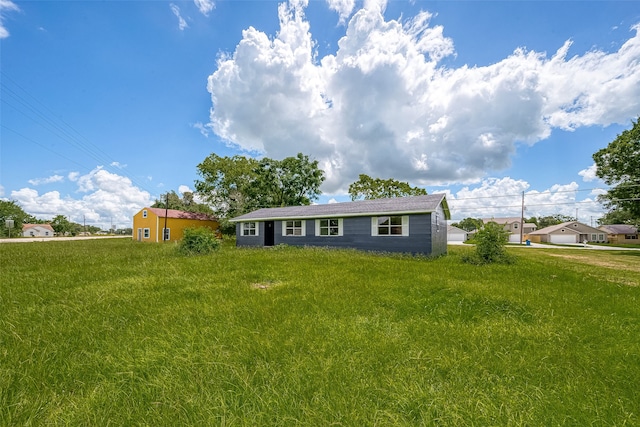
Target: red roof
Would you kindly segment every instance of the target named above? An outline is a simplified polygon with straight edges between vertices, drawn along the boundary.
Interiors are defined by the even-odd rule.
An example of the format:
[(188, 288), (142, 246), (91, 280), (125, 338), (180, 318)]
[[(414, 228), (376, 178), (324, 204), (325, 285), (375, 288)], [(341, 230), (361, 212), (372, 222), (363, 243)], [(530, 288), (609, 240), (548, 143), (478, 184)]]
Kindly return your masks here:
[(40, 227), (47, 229), (53, 232), (54, 231), (50, 224), (23, 224), (23, 228), (22, 226), (23, 231), (29, 229), (29, 228)]
[(167, 214), (167, 218), (174, 218), (185, 219), (200, 220), (204, 221), (207, 220), (212, 221), (217, 220), (215, 216), (203, 213), (199, 213), (189, 212), (171, 209), (167, 210), (163, 208), (145, 208), (152, 212), (159, 217), (164, 218), (165, 216), (165, 211)]

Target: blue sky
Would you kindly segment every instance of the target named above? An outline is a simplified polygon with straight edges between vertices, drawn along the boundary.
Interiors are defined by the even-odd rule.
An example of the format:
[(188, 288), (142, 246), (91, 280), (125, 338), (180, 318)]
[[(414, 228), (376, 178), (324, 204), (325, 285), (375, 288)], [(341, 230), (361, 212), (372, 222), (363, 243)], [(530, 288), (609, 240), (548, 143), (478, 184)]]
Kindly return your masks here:
[(346, 190), (359, 174), (403, 180), (432, 192), (447, 192), (454, 218), (518, 216), (523, 191), (528, 215), (575, 214), (586, 224), (603, 214), (595, 200), (604, 183), (594, 178), (592, 154), (614, 140), (640, 113), (640, 2), (632, 1), (409, 1), (295, 0), (288, 2), (264, 1), (0, 1), (1, 120), (0, 135), (0, 198), (17, 201), (28, 212), (45, 220), (59, 214), (104, 227), (130, 225), (132, 215), (166, 191), (189, 191), (197, 177), (197, 164), (210, 154), (281, 158), (302, 152), (319, 161), (327, 176), (319, 203), (347, 200)]

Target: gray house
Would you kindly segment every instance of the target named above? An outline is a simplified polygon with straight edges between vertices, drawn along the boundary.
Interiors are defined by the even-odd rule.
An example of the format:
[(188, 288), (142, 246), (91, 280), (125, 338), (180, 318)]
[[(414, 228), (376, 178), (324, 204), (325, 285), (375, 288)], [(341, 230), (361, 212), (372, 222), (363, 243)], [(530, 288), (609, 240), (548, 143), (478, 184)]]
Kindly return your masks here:
[(356, 201), (330, 204), (273, 208), (263, 208), (235, 218), (230, 221), (236, 223), (236, 246), (271, 246), (279, 244), (306, 246), (322, 246), (365, 250), (422, 254), (435, 256), (447, 253), (447, 221), (451, 217), (444, 193), (420, 196)]

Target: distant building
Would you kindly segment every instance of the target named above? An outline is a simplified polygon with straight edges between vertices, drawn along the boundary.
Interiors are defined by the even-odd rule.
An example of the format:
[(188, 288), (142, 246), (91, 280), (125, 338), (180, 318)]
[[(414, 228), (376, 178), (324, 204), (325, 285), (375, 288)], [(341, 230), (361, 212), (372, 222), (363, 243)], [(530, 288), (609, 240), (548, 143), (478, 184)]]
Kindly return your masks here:
[(469, 232), (460, 228), (448, 224), (447, 229), (447, 242), (464, 242), (468, 240), (476, 232)]
[(23, 224), (22, 233), (23, 237), (54, 237), (55, 233), (54, 229), (52, 228), (50, 224)]
[(149, 242), (176, 241), (183, 239), (185, 228), (191, 228), (206, 227), (216, 231), (219, 227), (219, 222), (214, 216), (202, 213), (195, 213), (163, 208), (150, 208), (146, 207), (133, 216), (133, 240)]
[[(516, 243), (520, 243), (521, 232), (520, 228), (522, 220), (520, 217), (509, 217), (505, 218), (483, 218), (484, 225), (490, 222), (494, 222), (500, 225), (503, 225), (504, 229), (509, 232), (509, 242)], [(532, 223), (524, 223), (522, 226), (522, 236), (523, 240), (526, 240), (526, 235), (536, 230), (537, 228), (536, 224)]]
[(607, 235), (605, 231), (598, 229), (576, 221), (570, 221), (560, 224), (554, 225), (529, 233), (530, 240), (537, 243), (542, 242), (560, 244), (574, 244), (588, 242), (602, 243), (607, 241)]
[(614, 225), (603, 225), (598, 227), (599, 230), (604, 230), (607, 234), (607, 239), (609, 243), (623, 244), (638, 243), (639, 241), (638, 229), (634, 226), (622, 224), (618, 224)]

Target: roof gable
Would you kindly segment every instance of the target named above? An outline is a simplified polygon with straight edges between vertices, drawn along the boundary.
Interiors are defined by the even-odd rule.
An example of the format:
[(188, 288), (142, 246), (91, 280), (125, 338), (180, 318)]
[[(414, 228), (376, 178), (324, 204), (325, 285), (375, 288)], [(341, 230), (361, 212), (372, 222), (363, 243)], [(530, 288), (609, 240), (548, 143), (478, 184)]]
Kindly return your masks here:
[(40, 228), (54, 232), (54, 230), (50, 224), (23, 224), (22, 228), (23, 230), (24, 231), (33, 228)]
[(441, 204), (445, 214), (445, 219), (450, 219), (450, 214), (444, 193), (430, 195), (366, 200), (328, 204), (271, 208), (263, 208), (234, 218), (230, 222), (271, 220), (297, 218), (305, 218), (309, 219), (316, 218), (356, 216), (429, 213), (435, 211)]
[(602, 233), (602, 230), (597, 229), (584, 224), (577, 221), (570, 221), (559, 224), (546, 227), (530, 233), (528, 234), (540, 235), (549, 234), (557, 232), (563, 229), (571, 231), (575, 233), (579, 233), (583, 234), (590, 233)]

